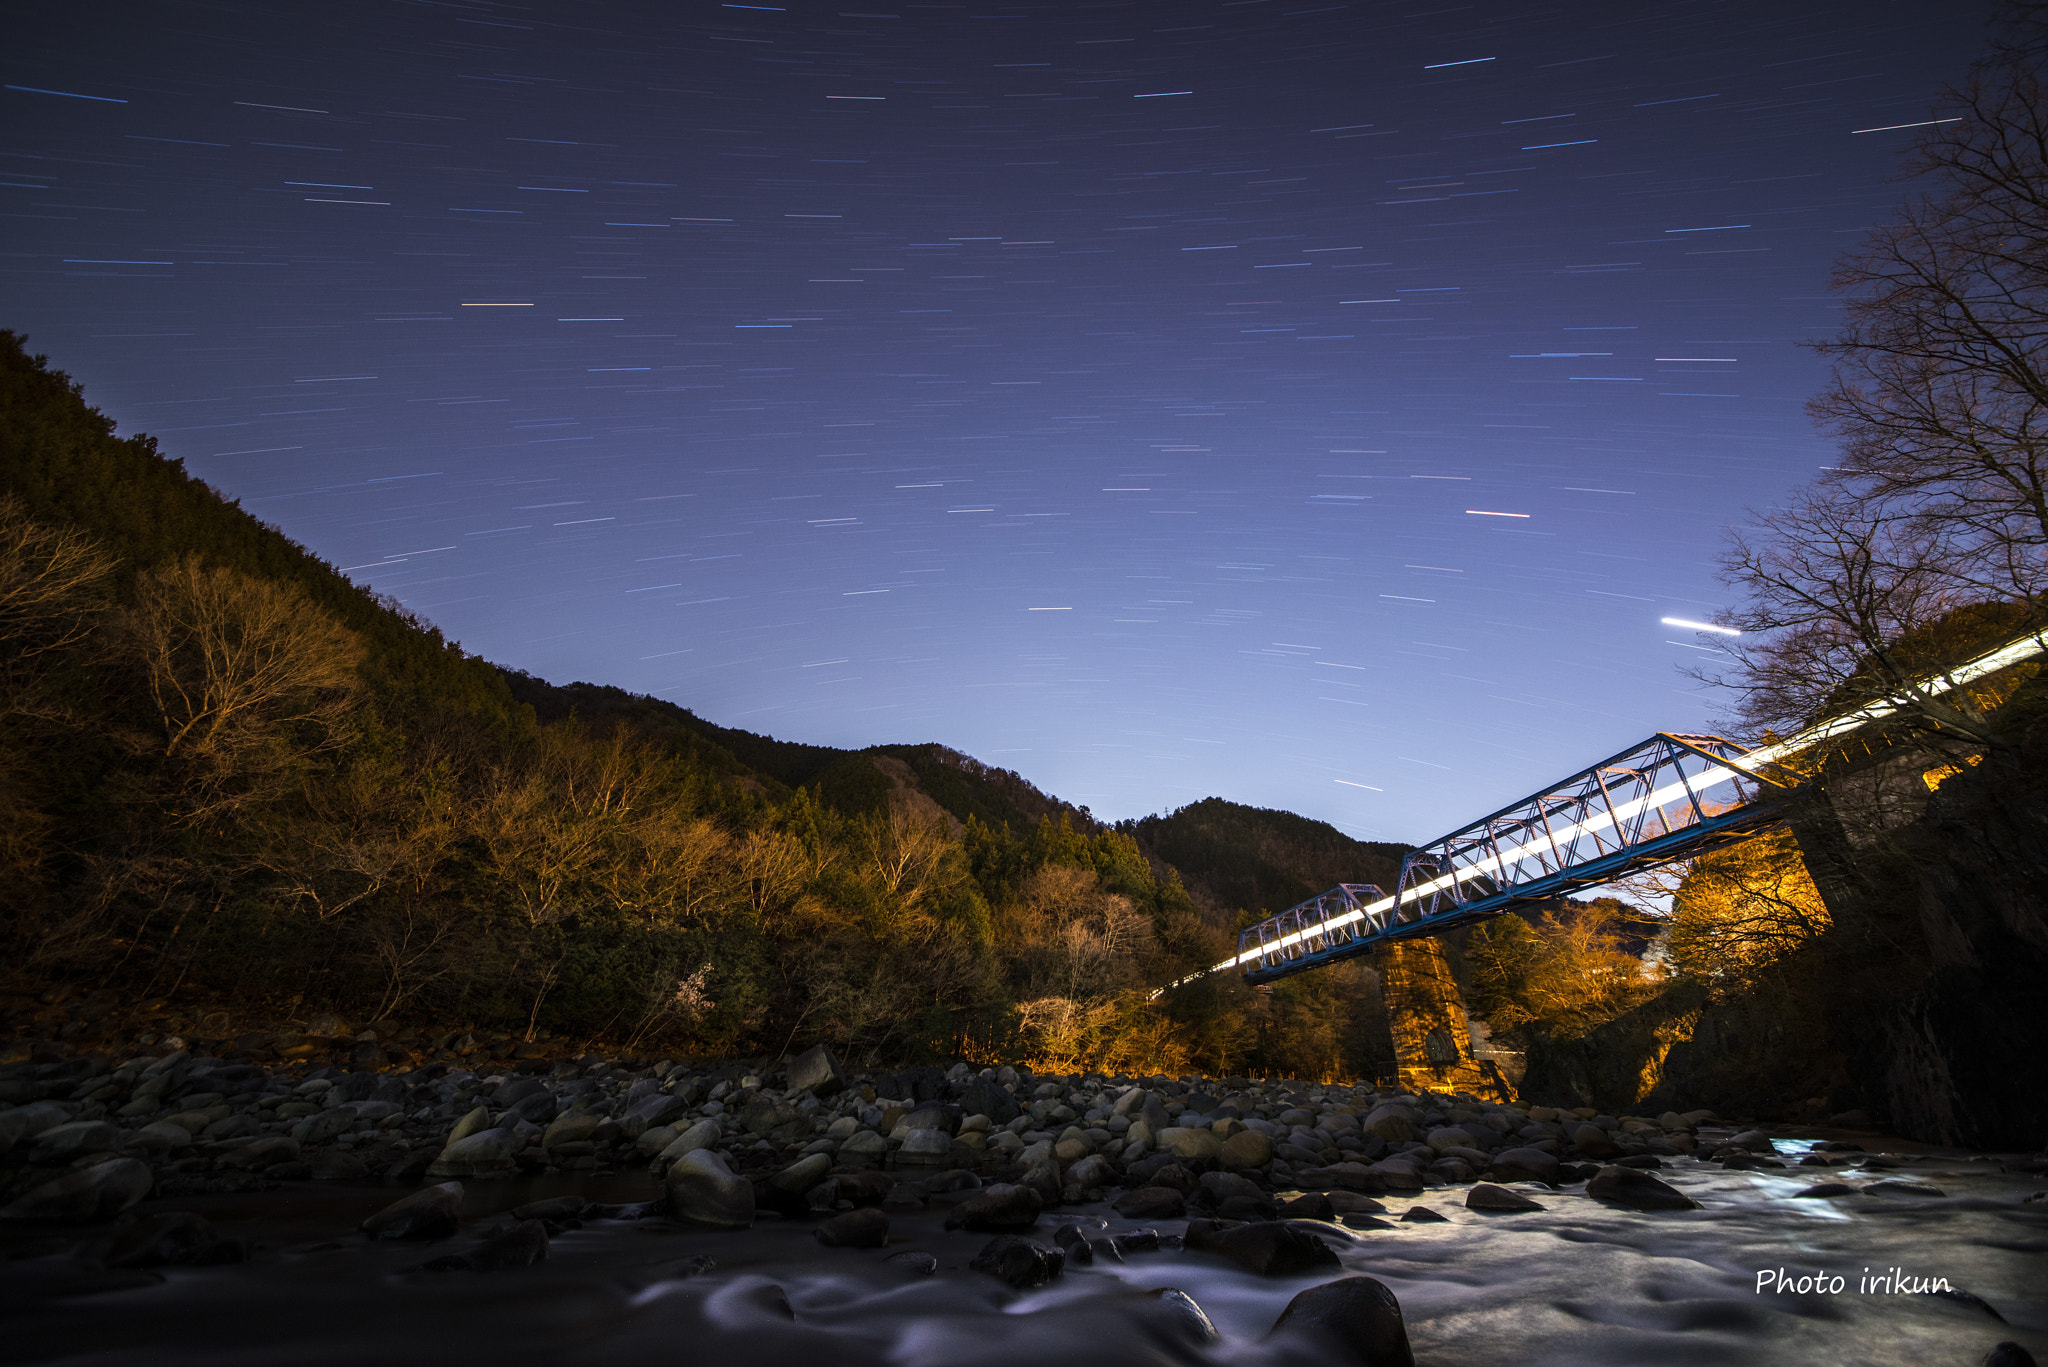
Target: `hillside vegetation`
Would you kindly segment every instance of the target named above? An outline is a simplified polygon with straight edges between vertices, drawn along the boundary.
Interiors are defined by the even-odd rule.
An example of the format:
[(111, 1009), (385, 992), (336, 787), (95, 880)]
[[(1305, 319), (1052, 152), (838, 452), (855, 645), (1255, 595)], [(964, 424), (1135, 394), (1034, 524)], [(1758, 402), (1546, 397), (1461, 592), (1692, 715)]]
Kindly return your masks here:
[(1382, 1060), (1347, 974), (1263, 996), (1221, 979), (1148, 1004), (1149, 988), (1224, 956), (1238, 924), (1337, 882), (1380, 876), (1392, 847), (1366, 847), (1317, 822), (1217, 801), (1110, 829), (1019, 778), (932, 743), (841, 752), (715, 726), (674, 705), (585, 682), (560, 687), (474, 657), (397, 603), (365, 590), (86, 405), (76, 385), (0, 332), (0, 931), (16, 983), (100, 983), (140, 998), (209, 995), (304, 1019), (320, 1008), (707, 1052), (774, 1051), (826, 1039), (859, 1058), (1016, 1060), (1046, 1067), (1360, 1076)]

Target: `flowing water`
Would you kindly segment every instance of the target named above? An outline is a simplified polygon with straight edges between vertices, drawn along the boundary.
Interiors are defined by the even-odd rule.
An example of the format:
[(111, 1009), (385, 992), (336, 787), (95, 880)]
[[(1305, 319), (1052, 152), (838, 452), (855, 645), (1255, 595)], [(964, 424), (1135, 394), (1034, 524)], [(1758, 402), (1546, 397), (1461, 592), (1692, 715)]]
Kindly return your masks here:
[[(1020, 1293), (966, 1267), (988, 1236), (942, 1229), (948, 1197), (891, 1216), (890, 1246), (879, 1250), (823, 1249), (810, 1222), (764, 1217), (748, 1232), (696, 1231), (663, 1219), (595, 1221), (555, 1237), (544, 1264), (496, 1273), (415, 1271), (429, 1257), (470, 1246), (514, 1205), (572, 1190), (598, 1201), (630, 1202), (658, 1195), (650, 1178), (551, 1178), (468, 1184), (463, 1233), (439, 1245), (367, 1244), (354, 1225), (399, 1194), (388, 1188), (315, 1187), (149, 1204), (203, 1213), (223, 1234), (255, 1240), (255, 1258), (240, 1265), (129, 1272), (96, 1270), (93, 1232), (13, 1229), (0, 1236), (0, 1362), (171, 1365), (608, 1363), (940, 1367), (968, 1364), (1305, 1364), (1326, 1359), (1265, 1336), (1290, 1298), (1307, 1287), (1355, 1272), (1379, 1278), (1398, 1295), (1422, 1367), (1565, 1364), (1978, 1364), (1995, 1343), (2013, 1339), (2048, 1361), (2048, 1201), (2025, 1203), (2048, 1179), (1959, 1154), (1927, 1154), (1893, 1169), (1813, 1168), (1736, 1172), (1678, 1159), (1659, 1175), (1703, 1203), (1700, 1210), (1649, 1215), (1606, 1207), (1573, 1188), (1519, 1187), (1547, 1209), (1500, 1216), (1467, 1211), (1460, 1187), (1381, 1199), (1391, 1222), (1419, 1204), (1446, 1218), (1381, 1230), (1315, 1225), (1344, 1265), (1304, 1277), (1262, 1278), (1211, 1254), (1169, 1249), (1070, 1269), (1050, 1286)], [(1810, 1182), (1890, 1179), (1937, 1186), (1946, 1194), (1793, 1199)], [(1197, 1347), (1171, 1305), (1142, 1293), (1176, 1286), (1206, 1310), (1221, 1340)], [(1047, 1213), (1036, 1238), (1075, 1218), (1101, 1220), (1112, 1233), (1141, 1227), (1100, 1205)], [(1943, 1280), (1962, 1297), (1865, 1288), (1865, 1273)], [(887, 1259), (908, 1248), (935, 1255), (939, 1271), (922, 1277)], [(1174, 1234), (1184, 1221), (1148, 1225)]]

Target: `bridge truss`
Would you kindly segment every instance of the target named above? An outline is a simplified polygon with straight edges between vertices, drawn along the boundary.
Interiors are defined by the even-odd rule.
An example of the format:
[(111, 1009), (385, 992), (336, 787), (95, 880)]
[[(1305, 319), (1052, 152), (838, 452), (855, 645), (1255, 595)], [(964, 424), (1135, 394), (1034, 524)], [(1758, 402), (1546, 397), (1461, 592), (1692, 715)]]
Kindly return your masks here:
[[(1240, 968), (1255, 985), (1362, 954), (1403, 938), (1437, 934), (1505, 912), (1518, 903), (1540, 901), (1614, 882), (1628, 874), (1709, 852), (1779, 823), (1797, 779), (1783, 761), (1888, 717), (1909, 699), (1880, 701), (1824, 722), (1789, 739), (1753, 750), (1718, 736), (1661, 733), (1406, 855), (1392, 895), (1371, 884), (1343, 884), (1240, 932), (1237, 955), (1193, 976)], [(1918, 696), (1935, 696), (2042, 653), (2048, 642), (2032, 633), (1912, 688)]]

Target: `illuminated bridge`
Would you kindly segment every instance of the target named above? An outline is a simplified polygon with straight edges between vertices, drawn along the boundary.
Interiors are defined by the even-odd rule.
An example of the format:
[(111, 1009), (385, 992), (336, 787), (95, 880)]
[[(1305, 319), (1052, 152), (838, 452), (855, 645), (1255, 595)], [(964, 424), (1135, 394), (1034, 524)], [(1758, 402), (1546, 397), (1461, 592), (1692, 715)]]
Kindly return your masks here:
[[(1270, 982), (1410, 937), (1434, 935), (1531, 903), (1606, 884), (1634, 872), (1705, 853), (1779, 823), (1797, 779), (1782, 761), (1897, 712), (1902, 701), (1881, 701), (1757, 750), (1714, 736), (1661, 733), (1405, 855), (1392, 893), (1370, 884), (1342, 884), (1240, 932), (1238, 954), (1199, 975), (1240, 968), (1252, 984)], [(1920, 685), (1923, 695), (1937, 695), (2043, 652), (2043, 638), (2029, 635)]]

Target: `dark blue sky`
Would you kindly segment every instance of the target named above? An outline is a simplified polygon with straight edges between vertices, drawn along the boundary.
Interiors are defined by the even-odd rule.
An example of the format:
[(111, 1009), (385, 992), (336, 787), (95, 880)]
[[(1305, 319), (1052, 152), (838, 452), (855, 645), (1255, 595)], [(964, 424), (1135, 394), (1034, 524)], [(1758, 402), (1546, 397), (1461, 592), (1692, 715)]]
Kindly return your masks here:
[(1933, 104), (1983, 44), (1982, 5), (1219, 3), (1006, 5), (338, 3), (323, 6), (162, 3), (42, 7), (12, 16), (0, 103), (0, 321), (85, 383), (89, 400), (288, 533), (500, 664), (658, 694), (723, 724), (835, 746), (938, 739), (1115, 818), (1215, 795), (1314, 815), (1369, 838), (1424, 840), (1657, 730), (1705, 727), (1717, 701), (1679, 673), (1705, 642), (1659, 618), (1709, 616), (1725, 598), (1710, 565), (1723, 526), (1829, 463), (1801, 408), (1825, 370), (1801, 344), (1833, 333), (1830, 263), (1900, 202), (1899, 152)]

